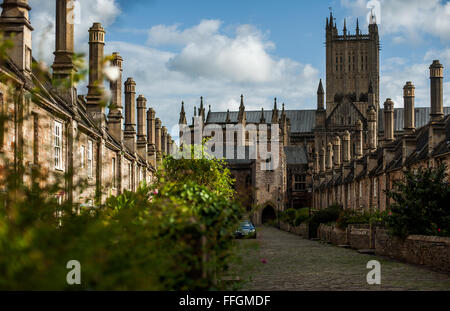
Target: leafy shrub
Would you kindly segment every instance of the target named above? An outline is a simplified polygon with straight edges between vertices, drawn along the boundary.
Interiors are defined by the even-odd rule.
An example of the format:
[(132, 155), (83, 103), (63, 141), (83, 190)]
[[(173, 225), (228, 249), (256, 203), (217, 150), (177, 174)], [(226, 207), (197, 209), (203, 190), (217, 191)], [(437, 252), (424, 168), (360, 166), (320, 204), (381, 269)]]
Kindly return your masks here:
[(444, 236), (450, 236), (450, 187), (445, 181), (447, 177), (445, 164), (435, 168), (421, 168), (415, 172), (410, 170), (404, 172), (404, 179), (395, 182), (393, 190), (388, 192), (388, 196), (395, 201), (390, 207), (390, 215), (387, 219), (387, 225), (392, 234), (404, 237), (412, 234)]
[[(59, 206), (53, 194), (62, 190), (58, 185), (65, 185), (63, 180), (43, 189), (39, 180), (28, 186), (18, 182), (18, 177), (13, 169), (4, 169), (6, 180), (1, 184), (9, 190), (0, 193), (0, 290), (50, 290), (73, 289), (100, 290), (191, 290), (220, 289), (215, 281), (226, 269), (233, 256), (233, 233), (243, 213), (242, 208), (225, 195), (230, 189), (215, 192), (210, 186), (218, 181), (211, 179), (201, 184), (197, 175), (191, 174), (191, 180), (185, 178), (182, 183), (162, 179), (152, 186), (142, 185), (135, 193), (126, 191), (119, 196), (109, 198), (104, 206), (97, 208), (77, 208), (68, 201)], [(66, 283), (66, 262), (77, 259), (81, 264), (81, 285), (71, 286)], [(167, 168), (172, 165), (172, 158), (162, 163)], [(197, 174), (203, 174), (201, 170), (197, 170)]]
[(347, 229), (348, 225), (357, 224), (370, 224), (378, 226), (384, 226), (387, 216), (387, 212), (372, 211), (358, 211), (346, 209), (341, 212), (336, 222), (337, 227), (341, 229)]
[(287, 223), (293, 226), (298, 226), (302, 223), (307, 222), (309, 219), (309, 209), (307, 208), (297, 209), (291, 208), (279, 213), (279, 217), (280, 221)]
[(296, 209), (291, 208), (279, 213), (279, 217), (280, 221), (293, 225), (296, 215)]
[(314, 237), (317, 233), (317, 230), (320, 224), (327, 224), (332, 222), (336, 222), (336, 221), (339, 217), (340, 214), (343, 209), (341, 205), (335, 204), (334, 204), (325, 209), (314, 211), (311, 217), (310, 224), (310, 231)]
[(299, 226), (303, 223), (305, 223), (309, 221), (309, 209), (307, 208), (303, 208), (298, 210), (297, 210), (294, 221), (293, 225), (295, 226)]

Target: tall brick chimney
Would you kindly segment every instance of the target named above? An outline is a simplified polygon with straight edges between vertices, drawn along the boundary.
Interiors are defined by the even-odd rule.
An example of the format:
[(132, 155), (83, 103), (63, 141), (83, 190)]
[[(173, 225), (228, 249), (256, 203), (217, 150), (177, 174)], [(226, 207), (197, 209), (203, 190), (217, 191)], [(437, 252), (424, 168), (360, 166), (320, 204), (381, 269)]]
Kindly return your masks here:
[(159, 163), (162, 157), (161, 152), (162, 154), (161, 143), (162, 145), (161, 136), (161, 130), (162, 132), (161, 125), (161, 120), (158, 118), (156, 118), (155, 121), (155, 139), (156, 155), (156, 159), (157, 163)]
[(350, 140), (351, 140), (349, 131), (347, 129), (344, 133), (343, 138), (343, 160), (344, 164), (348, 164), (349, 163), (351, 159), (351, 155)]
[(141, 157), (147, 161), (147, 147), (148, 141), (147, 143), (146, 128), (146, 110), (147, 100), (143, 95), (139, 95), (137, 102), (137, 150)]
[(332, 170), (333, 168), (333, 147), (331, 141), (327, 146), (326, 164), (326, 169), (328, 170)]
[(431, 111), (430, 113), (431, 121), (440, 121), (444, 119), (443, 104), (443, 66), (438, 60), (434, 60), (429, 69), (430, 69), (431, 97)]
[(357, 159), (362, 157), (363, 155), (363, 125), (361, 121), (362, 120), (357, 120), (356, 124), (355, 139), (355, 158)]
[(340, 166), (341, 164), (341, 140), (339, 136), (335, 136), (335, 137), (333, 140), (333, 153), (334, 165), (336, 168)]
[(161, 151), (164, 156), (167, 152), (167, 128), (164, 126), (162, 126), (161, 131)]
[(169, 156), (172, 152), (171, 148), (172, 140), (171, 135), (169, 134), (167, 134), (167, 145), (166, 152)]
[(384, 139), (386, 143), (388, 143), (394, 140), (394, 105), (393, 101), (389, 98), (388, 97), (384, 104)]
[(74, 48), (74, 22), (69, 19), (75, 14), (73, 5), (71, 0), (56, 0), (56, 27), (55, 50), (54, 54), (55, 56), (54, 61), (52, 66), (53, 70), (53, 76), (58, 79), (70, 79), (75, 69), (73, 62)]
[(100, 23), (94, 23), (92, 27), (89, 30), (89, 76), (88, 93), (86, 97), (86, 104), (88, 112), (97, 123), (99, 126), (104, 127), (106, 122), (105, 111), (105, 105), (102, 101), (103, 89), (103, 67), (104, 57), (105, 35), (105, 31)]
[(414, 152), (416, 145), (416, 137), (413, 135), (415, 131), (415, 109), (414, 105), (415, 95), (415, 88), (411, 81), (407, 81), (403, 89), (404, 97), (404, 134), (402, 137), (402, 163), (405, 164), (407, 158)]
[(147, 129), (148, 151), (148, 159), (150, 163), (154, 166), (156, 165), (156, 158), (155, 137), (155, 112), (153, 108), (149, 108), (147, 111)]
[(110, 132), (112, 136), (120, 142), (124, 141), (123, 140), (123, 135), (122, 126), (123, 122), (122, 109), (123, 109), (122, 102), (122, 68), (123, 60), (118, 52), (113, 53), (112, 66), (119, 68), (119, 74), (118, 79), (114, 81), (110, 81), (110, 88), (112, 97), (111, 102), (109, 107), (108, 122), (108, 127)]
[(322, 147), (320, 150), (320, 170), (322, 173), (326, 171), (326, 161), (325, 159), (326, 155), (326, 151), (325, 147)]
[(407, 81), (403, 89), (404, 103), (404, 133), (407, 134), (412, 134), (415, 130), (415, 86), (411, 83), (413, 82)]
[(318, 174), (320, 171), (320, 161), (319, 154), (316, 150), (316, 152), (314, 152), (314, 170), (315, 174)]
[(33, 29), (29, 19), (29, 12), (31, 8), (28, 4), (28, 0), (4, 0), (1, 5), (2, 11), (0, 18), (0, 31), (4, 33), (5, 38), (11, 39), (13, 43), (13, 47), (8, 51), (8, 55), (15, 64), (24, 74), (28, 75), (31, 73), (32, 57), (32, 33)]
[(125, 143), (132, 152), (136, 152), (136, 118), (135, 114), (136, 110), (135, 106), (136, 84), (132, 78), (128, 78), (125, 84), (125, 122), (124, 139)]
[(443, 105), (443, 80), (444, 76), (443, 72), (444, 68), (442, 64), (438, 60), (434, 60), (430, 67), (431, 99), (431, 104), (429, 136), (428, 151), (430, 155), (436, 147), (446, 138), (444, 118)]
[(372, 105), (369, 109), (368, 114), (368, 119), (367, 117), (368, 123), (368, 150), (371, 152), (376, 150), (377, 146), (377, 115), (376, 111)]

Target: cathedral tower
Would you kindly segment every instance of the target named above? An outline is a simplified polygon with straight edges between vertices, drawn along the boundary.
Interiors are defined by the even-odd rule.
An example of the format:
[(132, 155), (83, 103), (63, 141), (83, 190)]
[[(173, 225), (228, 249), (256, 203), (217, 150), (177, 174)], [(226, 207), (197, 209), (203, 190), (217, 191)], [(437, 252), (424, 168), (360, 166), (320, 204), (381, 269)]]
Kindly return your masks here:
[[(347, 30), (346, 22), (344, 21), (344, 31), (341, 36), (338, 32), (337, 26), (331, 12), (330, 20), (326, 22), (326, 103), (327, 117), (333, 112), (334, 108), (342, 102), (347, 101), (354, 104), (365, 118), (368, 106), (368, 87), (371, 81), (373, 90), (375, 104), (375, 108), (378, 112), (379, 102), (379, 41), (378, 28), (376, 22), (373, 18), (369, 27), (369, 34), (364, 34), (360, 33), (358, 20), (355, 34), (350, 34)], [(355, 120), (348, 121), (339, 117), (335, 122), (340, 125), (354, 124)]]

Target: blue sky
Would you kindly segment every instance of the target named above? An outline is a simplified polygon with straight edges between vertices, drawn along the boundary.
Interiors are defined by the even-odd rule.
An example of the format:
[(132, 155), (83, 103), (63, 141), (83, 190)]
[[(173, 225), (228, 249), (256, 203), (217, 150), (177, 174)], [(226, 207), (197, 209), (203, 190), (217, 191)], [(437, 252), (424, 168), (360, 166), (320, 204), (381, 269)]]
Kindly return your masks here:
[[(124, 58), (124, 80), (130, 76), (135, 77), (138, 92), (147, 97), (149, 106), (155, 109), (158, 117), (170, 128), (177, 122), (181, 100), (185, 101), (189, 116), (192, 114), (194, 105), (199, 105), (199, 96), (204, 96), (206, 105), (212, 105), (212, 110), (238, 109), (240, 93), (244, 94), (247, 109), (271, 108), (274, 96), (285, 103), (287, 109), (314, 109), (316, 101), (316, 91), (319, 78), (325, 79), (325, 20), (331, 7), (340, 32), (346, 17), (349, 31), (354, 32), (357, 17), (363, 32), (367, 32), (366, 16), (373, 6), (379, 4), (379, 24), (382, 48), (380, 61), (381, 65), (381, 99), (392, 98), (398, 108), (402, 106), (402, 86), (410, 79), (416, 86), (417, 106), (429, 106), (428, 67), (432, 60), (439, 58), (446, 68), (450, 67), (450, 5), (447, 1), (433, 0), (351, 0), (317, 1), (282, 0), (278, 1), (258, 0), (195, 0), (191, 1), (171, 0), (79, 0), (81, 11), (81, 24), (76, 25), (76, 47), (78, 51), (87, 51), (87, 30), (94, 21), (102, 22), (107, 31), (105, 49), (108, 54), (118, 50)], [(33, 8), (31, 21), (36, 30), (34, 36), (34, 55), (39, 54), (44, 61), (51, 62), (51, 51), (53, 46), (54, 0), (29, 0)], [(449, 96), (445, 96), (445, 104), (450, 105)], [(87, 91), (80, 85), (80, 94)], [(446, 89), (450, 86), (446, 77)]]

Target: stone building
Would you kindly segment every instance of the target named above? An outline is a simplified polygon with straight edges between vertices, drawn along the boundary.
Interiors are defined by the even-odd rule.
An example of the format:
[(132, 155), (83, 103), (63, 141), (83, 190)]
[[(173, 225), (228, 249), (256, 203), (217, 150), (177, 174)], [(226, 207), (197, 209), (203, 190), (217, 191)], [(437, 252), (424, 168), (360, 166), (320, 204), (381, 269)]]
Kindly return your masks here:
[[(347, 208), (370, 208), (385, 209), (389, 203), (384, 191), (391, 188), (393, 180), (399, 178), (404, 167), (430, 166), (440, 162), (449, 162), (450, 141), (449, 122), (450, 107), (443, 107), (443, 69), (438, 60), (431, 67), (431, 108), (414, 108), (414, 87), (412, 82), (407, 82), (404, 89), (405, 103), (404, 108), (394, 108), (392, 100), (386, 99), (384, 109), (380, 108), (379, 89), (380, 47), (378, 27), (373, 16), (366, 35), (361, 32), (357, 21), (355, 34), (349, 33), (345, 20), (343, 32), (339, 34), (332, 13), (326, 21), (326, 94), (321, 80), (317, 92), (317, 110), (287, 110), (278, 108), (276, 98), (272, 111), (246, 111), (242, 95), (239, 111), (213, 112), (210, 107), (206, 114), (202, 97), (198, 110), (195, 106), (192, 123), (188, 126), (183, 102), (180, 117), (180, 137), (189, 132), (190, 137), (180, 143), (193, 142), (197, 133), (204, 133), (197, 137), (210, 137), (224, 145), (233, 144), (235, 152), (214, 154), (226, 160), (236, 180), (236, 190), (242, 203), (249, 208), (256, 208), (253, 219), (257, 224), (275, 217), (276, 213), (287, 208), (311, 207), (317, 209), (322, 209), (334, 203), (342, 204)], [(269, 131), (279, 127), (279, 136), (268, 141), (267, 146), (276, 140), (279, 153), (279, 163), (272, 169), (266, 169), (260, 164), (268, 161), (260, 151), (260, 129), (266, 127)]]
[[(169, 152), (174, 146), (170, 135), (161, 136), (161, 121), (155, 117), (155, 111), (151, 108), (147, 110), (147, 100), (141, 95), (136, 99), (136, 84), (132, 78), (128, 78), (122, 87), (122, 68), (124, 61), (118, 52), (112, 55), (112, 64), (119, 72), (118, 80), (110, 81), (111, 100), (105, 100), (103, 84), (105, 58), (104, 51), (106, 33), (101, 24), (95, 22), (89, 30), (89, 80), (87, 96), (80, 95), (73, 80), (76, 69), (74, 62), (74, 24), (67, 18), (72, 12), (67, 0), (56, 0), (56, 43), (51, 75), (42, 70), (39, 63), (32, 57), (32, 27), (29, 17), (30, 7), (27, 0), (4, 0), (1, 6), (0, 31), (13, 42), (13, 47), (7, 51), (7, 57), (0, 62), (0, 71), (3, 78), (0, 82), (0, 108), (6, 119), (0, 132), (0, 166), (14, 164), (21, 179), (26, 183), (30, 182), (32, 169), (37, 168), (47, 177), (46, 182), (54, 182), (68, 173), (70, 177), (64, 179), (64, 190), (57, 194), (59, 200), (70, 200), (76, 203), (89, 205), (103, 203), (108, 196), (119, 194), (125, 190), (135, 190), (142, 181), (151, 182), (158, 162), (163, 154)], [(87, 183), (86, 189), (79, 188), (80, 183)]]

